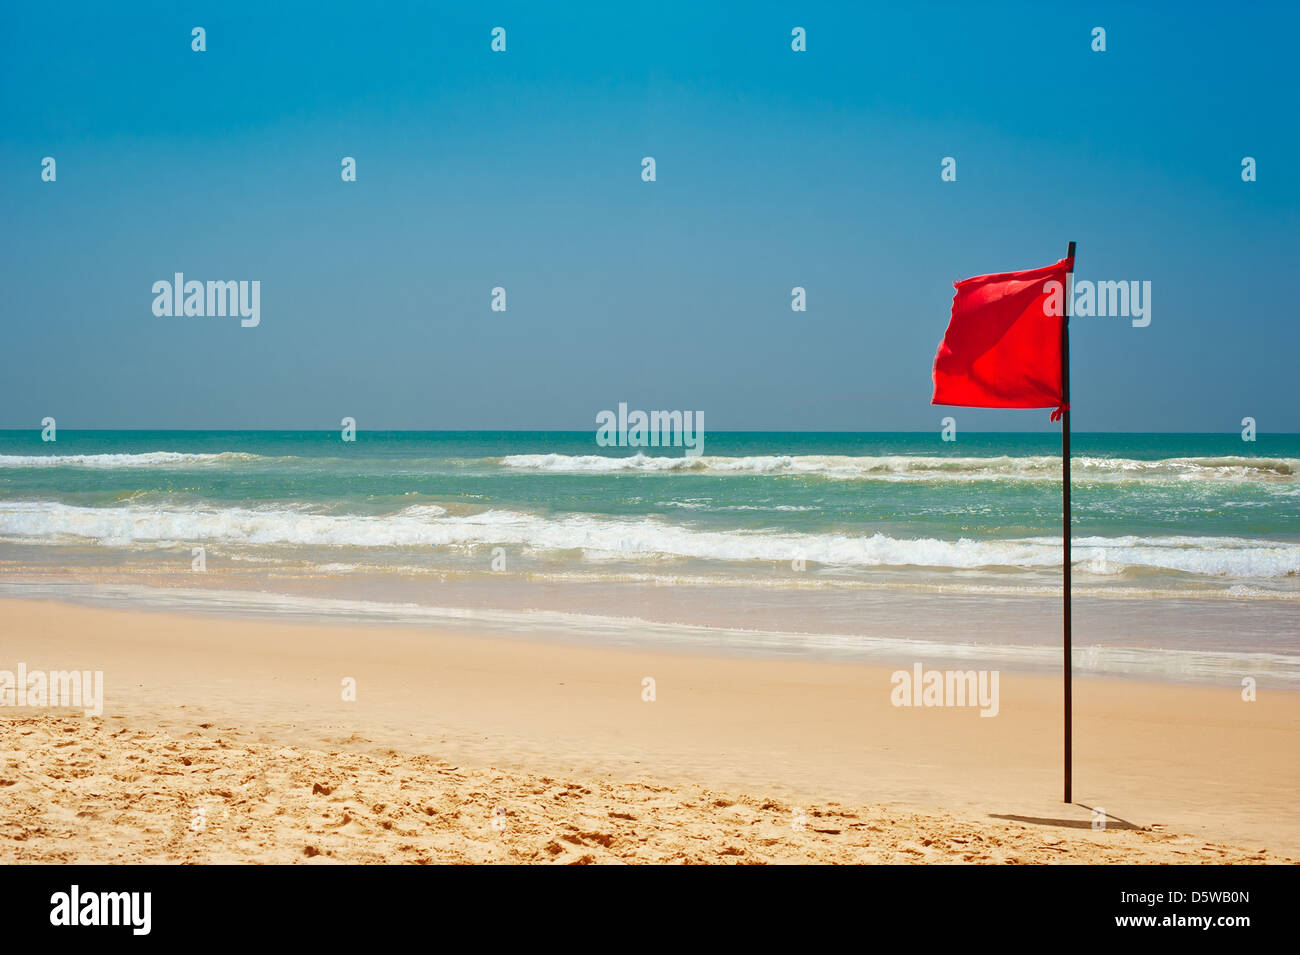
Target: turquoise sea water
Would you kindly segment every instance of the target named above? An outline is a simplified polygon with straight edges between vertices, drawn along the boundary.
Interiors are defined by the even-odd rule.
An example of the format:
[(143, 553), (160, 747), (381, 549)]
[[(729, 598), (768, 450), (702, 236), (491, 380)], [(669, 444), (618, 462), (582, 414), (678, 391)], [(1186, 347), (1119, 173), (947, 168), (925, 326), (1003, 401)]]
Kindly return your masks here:
[[(969, 435), (947, 444), (933, 434), (708, 434), (703, 456), (686, 459), (681, 450), (597, 448), (592, 433), (363, 433), (347, 444), (334, 432), (63, 432), (56, 443), (44, 443), (32, 432), (0, 432), (0, 535), (11, 541), (82, 542), (109, 548), (174, 539), (237, 548), (282, 545), (365, 552), (413, 546), (461, 551), (496, 544), (559, 555), (702, 561), (741, 571), (747, 563), (806, 559), (825, 571), (897, 568), (1028, 570), (1059, 565), (1060, 491), (1059, 439), (1051, 435)], [(1075, 549), (1083, 571), (1109, 563), (1108, 577), (1165, 571), (1205, 585), (1260, 584), (1287, 591), (1300, 571), (1300, 436), (1262, 436), (1252, 445), (1233, 435), (1076, 435), (1072, 468)]]
[[(0, 432), (0, 583), (44, 581), (235, 589), (422, 606), (564, 611), (693, 625), (859, 634), (903, 626), (924, 594), (971, 600), (972, 620), (998, 599), (1045, 598), (1060, 592), (1060, 437), (1052, 434), (963, 434), (947, 443), (936, 433), (709, 433), (700, 457), (687, 458), (681, 448), (601, 448), (589, 432), (358, 433), (355, 443), (335, 432), (59, 432), (57, 442), (42, 442), (36, 431)], [(1083, 599), (1134, 598), (1147, 605), (1188, 600), (1232, 609), (1220, 629), (1245, 629), (1261, 650), (1286, 650), (1292, 645), (1300, 581), (1300, 436), (1102, 434), (1075, 434), (1072, 465), (1075, 591)], [(1006, 604), (989, 625), (1016, 631), (1016, 608)], [(1178, 645), (1179, 624), (1156, 643)], [(203, 573), (194, 571), (195, 547), (203, 547)], [(957, 604), (927, 605), (927, 615)]]

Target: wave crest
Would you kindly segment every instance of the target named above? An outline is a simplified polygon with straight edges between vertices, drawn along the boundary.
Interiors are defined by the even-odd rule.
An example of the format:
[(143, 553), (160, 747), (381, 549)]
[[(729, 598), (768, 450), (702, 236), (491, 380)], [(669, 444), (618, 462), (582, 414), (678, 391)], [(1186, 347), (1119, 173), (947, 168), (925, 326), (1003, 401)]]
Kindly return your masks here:
[(260, 455), (242, 452), (189, 453), (161, 451), (138, 453), (118, 453), (63, 455), (0, 455), (0, 468), (77, 467), (103, 469), (136, 468), (195, 465), (216, 465), (260, 460)]
[[(389, 515), (326, 514), (287, 508), (202, 507), (180, 510), (133, 505), (98, 508), (52, 503), (0, 503), (0, 535), (25, 542), (58, 543), (71, 539), (90, 540), (106, 546), (212, 541), (234, 546), (301, 546), (335, 548), (468, 548), (504, 545), (541, 553), (578, 552), (590, 560), (656, 561), (682, 559), (748, 563), (785, 563), (801, 558), (812, 564), (851, 569), (917, 567), (957, 570), (999, 568), (1033, 570), (1060, 567), (1061, 539), (1048, 537), (996, 540), (897, 538), (885, 534), (855, 535), (840, 533), (778, 532), (746, 529), (704, 530), (654, 517), (619, 519), (582, 514), (548, 516), (498, 509), (470, 515), (452, 514), (435, 505), (416, 505)], [(1237, 537), (1076, 537), (1072, 552), (1081, 571), (1108, 577), (1128, 569), (1168, 571), (1237, 579), (1259, 579), (1300, 575), (1300, 544)]]
[[(629, 456), (542, 454), (509, 455), (498, 460), (505, 468), (557, 473), (614, 473), (623, 472), (735, 474), (813, 476), (852, 480), (985, 480), (1006, 479), (1060, 481), (1061, 459), (1055, 455), (971, 457), (904, 455), (872, 456), (822, 455), (772, 455), (733, 457), (713, 456), (679, 457), (648, 455), (640, 452)], [(1300, 473), (1300, 458), (1254, 458), (1237, 456), (1172, 458), (1151, 460), (1081, 456), (1072, 458), (1072, 476), (1077, 480), (1192, 480), (1295, 481)]]

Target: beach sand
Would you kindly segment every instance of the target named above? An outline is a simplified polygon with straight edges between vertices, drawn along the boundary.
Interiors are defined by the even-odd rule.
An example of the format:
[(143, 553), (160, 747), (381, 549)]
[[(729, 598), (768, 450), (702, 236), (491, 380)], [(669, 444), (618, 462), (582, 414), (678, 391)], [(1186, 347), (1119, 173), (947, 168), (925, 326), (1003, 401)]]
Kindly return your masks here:
[[(1257, 702), (1243, 702), (1238, 682), (1215, 688), (1079, 678), (1075, 685), (1075, 804), (1062, 804), (1060, 678), (1002, 673), (998, 716), (983, 719), (975, 708), (894, 707), (889, 675), (918, 661), (906, 658), (889, 667), (631, 650), (394, 626), (331, 625), (103, 609), (29, 600), (0, 600), (0, 669), (103, 670), (106, 703), (102, 717), (0, 708), (0, 863), (27, 862), (749, 862), (1174, 862), (1289, 862), (1300, 857), (1300, 819), (1292, 803), (1300, 782), (1300, 694), (1259, 686)], [(642, 700), (646, 677), (654, 679), (655, 701)], [(344, 700), (344, 680), (355, 680), (356, 701)], [(1093, 829), (1097, 809), (1105, 811), (1106, 829)]]

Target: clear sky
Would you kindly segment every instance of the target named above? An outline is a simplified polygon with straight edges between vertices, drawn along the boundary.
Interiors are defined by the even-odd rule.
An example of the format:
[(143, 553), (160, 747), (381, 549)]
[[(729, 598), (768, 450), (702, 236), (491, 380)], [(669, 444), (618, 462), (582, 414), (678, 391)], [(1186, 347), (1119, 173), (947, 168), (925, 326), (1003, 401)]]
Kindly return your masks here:
[[(1262, 432), (1300, 431), (1295, 263), (1300, 232), (1295, 61), (1297, 4), (991, 4), (643, 3), (147, 3), (6, 3), (0, 9), (0, 324), (0, 427), (35, 428), (49, 414), (64, 428), (334, 428), (348, 414), (364, 429), (592, 428), (602, 408), (701, 409), (708, 429), (927, 430), (951, 413), (965, 430), (1055, 429), (1046, 412), (931, 408), (930, 370), (957, 278), (1053, 263), (1076, 239), (1078, 279), (1151, 281), (1151, 325), (1104, 317), (1072, 321), (1074, 427), (1078, 430), (1232, 431), (1250, 414)], [(243, 329), (236, 318), (156, 318), (151, 285), (178, 271), (193, 279), (261, 281), (261, 325)], [(791, 287), (807, 288), (807, 312), (791, 312)], [(340, 180), (341, 157), (356, 157), (357, 182)], [(642, 156), (656, 157), (657, 182), (641, 181)], [(494, 286), (507, 289), (507, 312), (489, 309)], [(940, 161), (956, 158), (957, 182), (941, 182)], [(506, 28), (506, 53), (489, 49), (494, 26)], [(791, 51), (793, 27), (807, 29), (807, 52)], [(1257, 182), (1241, 181), (1244, 156), (1257, 159)], [(44, 156), (56, 158), (57, 181), (41, 181)], [(206, 29), (206, 52), (190, 50), (194, 26)], [(1095, 26), (1106, 28), (1106, 52), (1090, 49)]]

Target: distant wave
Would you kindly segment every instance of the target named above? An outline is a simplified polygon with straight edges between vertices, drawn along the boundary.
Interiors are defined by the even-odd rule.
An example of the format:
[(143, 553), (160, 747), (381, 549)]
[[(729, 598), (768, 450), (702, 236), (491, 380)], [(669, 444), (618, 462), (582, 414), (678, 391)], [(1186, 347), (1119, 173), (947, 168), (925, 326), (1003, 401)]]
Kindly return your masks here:
[[(642, 472), (765, 475), (802, 475), (853, 480), (978, 480), (985, 479), (1060, 480), (1061, 458), (1051, 455), (1034, 456), (950, 457), (901, 455), (875, 456), (805, 455), (671, 457), (637, 454), (621, 457), (598, 455), (571, 455), (551, 453), (510, 455), (499, 459), (502, 467), (543, 472), (592, 473)], [(1300, 480), (1300, 458), (1186, 457), (1151, 460), (1080, 456), (1071, 459), (1074, 480), (1225, 480), (1290, 482)]]
[[(546, 454), (515, 454), (510, 456), (472, 461), (453, 459), (365, 459), (371, 467), (387, 465), (397, 469), (438, 468), (445, 465), (486, 464), (524, 472), (586, 474), (634, 473), (801, 476), (841, 480), (948, 482), (991, 480), (1060, 481), (1061, 464), (1058, 455), (963, 457), (920, 455), (807, 455), (703, 456), (694, 457), (636, 454), (629, 456)], [(1077, 482), (1165, 482), (1198, 481), (1264, 482), (1281, 486), (1300, 486), (1300, 459), (1235, 456), (1180, 457), (1151, 460), (1076, 455), (1072, 460), (1072, 477)], [(167, 469), (193, 467), (236, 467), (269, 462), (306, 462), (317, 466), (339, 463), (337, 458), (268, 457), (246, 452), (189, 453), (172, 451), (152, 451), (136, 453), (18, 455), (0, 454), (0, 468)]]
[(0, 468), (77, 467), (101, 469), (146, 468), (182, 465), (214, 465), (254, 461), (261, 459), (259, 455), (240, 452), (200, 453), (187, 453), (163, 451), (138, 453), (59, 455), (0, 455)]
[[(62, 504), (21, 502), (0, 504), (0, 536), (52, 544), (78, 538), (114, 547), (139, 543), (220, 542), (231, 545), (265, 545), (358, 548), (467, 548), (502, 545), (538, 552), (581, 552), (587, 559), (643, 562), (686, 558), (730, 562), (790, 562), (799, 557), (811, 564), (845, 568), (918, 567), (949, 569), (1005, 568), (1022, 569), (1049, 568), (1060, 564), (1060, 538), (1041, 537), (1006, 540), (900, 539), (883, 534), (799, 533), (740, 529), (709, 531), (656, 518), (617, 519), (583, 514), (548, 516), (498, 509), (471, 515), (454, 515), (435, 505), (416, 505), (388, 515), (321, 514), (282, 506), (165, 508), (134, 505), (98, 508)], [(1238, 538), (1165, 536), (1152, 537), (1076, 538), (1072, 554), (1083, 572), (1106, 576), (1136, 569), (1171, 571), (1236, 579), (1273, 578), (1300, 574), (1300, 544)]]

